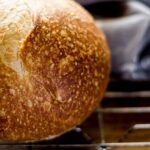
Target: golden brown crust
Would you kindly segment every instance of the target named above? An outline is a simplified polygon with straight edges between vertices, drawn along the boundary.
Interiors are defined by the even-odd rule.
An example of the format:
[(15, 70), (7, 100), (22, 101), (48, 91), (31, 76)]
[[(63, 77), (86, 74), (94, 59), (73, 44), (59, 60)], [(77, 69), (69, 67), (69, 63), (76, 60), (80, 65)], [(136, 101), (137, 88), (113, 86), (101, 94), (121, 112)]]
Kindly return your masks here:
[(19, 50), (19, 56), (21, 60), (24, 71), (23, 77), (20, 77), (17, 72), (7, 66), (0, 61), (0, 140), (6, 140), (20, 141), (39, 140), (58, 135), (78, 125), (90, 115), (102, 98), (107, 85), (110, 67), (110, 61), (108, 49), (103, 33), (97, 29), (91, 16), (79, 6), (72, 1), (62, 0), (56, 2), (55, 0), (47, 0), (43, 2), (39, 0), (35, 1), (40, 4), (37, 13), (35, 8), (30, 8), (33, 12), (33, 21), (34, 27), (28, 36), (27, 36)]

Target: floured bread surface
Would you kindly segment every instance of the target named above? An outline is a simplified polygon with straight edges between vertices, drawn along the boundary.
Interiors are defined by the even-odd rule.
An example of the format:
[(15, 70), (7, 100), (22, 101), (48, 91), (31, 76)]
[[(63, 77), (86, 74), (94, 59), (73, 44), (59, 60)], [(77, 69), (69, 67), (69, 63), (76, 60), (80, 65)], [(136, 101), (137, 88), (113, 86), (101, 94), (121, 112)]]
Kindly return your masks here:
[(74, 2), (70, 0), (44, 0), (36, 0), (32, 1), (28, 0), (0, 0), (0, 141), (32, 141), (53, 138), (69, 130), (84, 121), (92, 112), (102, 98), (107, 85), (110, 67), (109, 62), (109, 54), (107, 45), (103, 33), (97, 29), (91, 16), (84, 10)]
[(2, 62), (7, 66), (13, 69), (14, 70), (21, 76), (24, 74), (24, 71), (22, 67), (20, 58), (18, 56), (20, 47), (27, 35), (32, 28), (32, 19), (31, 12), (28, 6), (24, 1), (18, 0), (0, 0), (0, 57)]

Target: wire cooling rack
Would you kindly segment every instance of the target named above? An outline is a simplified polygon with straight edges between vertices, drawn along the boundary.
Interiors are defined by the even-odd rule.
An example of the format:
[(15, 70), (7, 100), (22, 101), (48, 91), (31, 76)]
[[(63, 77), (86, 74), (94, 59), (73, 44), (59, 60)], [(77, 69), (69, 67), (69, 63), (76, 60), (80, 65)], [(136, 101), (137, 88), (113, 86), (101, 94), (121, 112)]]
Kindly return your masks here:
[(0, 143), (0, 150), (54, 150), (59, 149), (63, 150), (67, 149), (72, 150), (76, 149), (85, 150), (125, 150), (130, 149), (135, 150), (145, 150), (150, 149), (150, 81), (132, 81), (116, 80), (112, 80), (109, 86), (106, 94), (103, 100), (97, 109), (82, 125), (60, 137), (56, 139), (49, 141), (43, 141), (36, 143), (29, 143), (31, 144), (21, 143), (17, 144), (11, 143)]

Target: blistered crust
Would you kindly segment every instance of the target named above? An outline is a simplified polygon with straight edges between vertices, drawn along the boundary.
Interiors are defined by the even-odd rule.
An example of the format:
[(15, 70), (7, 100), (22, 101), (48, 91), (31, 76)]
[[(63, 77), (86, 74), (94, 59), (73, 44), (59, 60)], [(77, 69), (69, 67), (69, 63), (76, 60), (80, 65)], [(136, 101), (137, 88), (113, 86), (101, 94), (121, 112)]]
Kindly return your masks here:
[(28, 1), (27, 3), (32, 14), (33, 28), (28, 32), (20, 46), (18, 52), (18, 56), (21, 61), (22, 66), (24, 70), (24, 75), (22, 76), (13, 68), (5, 64), (1, 58), (0, 63), (0, 140), (6, 140), (21, 141), (38, 140), (55, 137), (69, 130), (84, 121), (92, 112), (102, 98), (107, 85), (110, 67), (109, 64), (109, 54), (106, 42), (102, 32), (97, 29), (91, 16), (79, 6), (72, 1), (62, 0), (56, 2), (55, 0), (47, 0), (43, 2), (39, 0), (34, 0), (37, 4), (37, 9)]

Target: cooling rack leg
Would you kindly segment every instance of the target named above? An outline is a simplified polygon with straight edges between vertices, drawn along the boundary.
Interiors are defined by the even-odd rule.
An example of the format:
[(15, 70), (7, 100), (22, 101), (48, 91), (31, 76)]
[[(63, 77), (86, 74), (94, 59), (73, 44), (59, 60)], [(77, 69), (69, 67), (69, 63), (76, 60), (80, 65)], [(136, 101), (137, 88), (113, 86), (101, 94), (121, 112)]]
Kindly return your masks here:
[(27, 150), (32, 150), (32, 146), (27, 146)]
[(101, 143), (105, 143), (105, 138), (104, 134), (105, 136), (104, 131), (103, 117), (103, 114), (100, 110), (98, 113), (99, 127), (100, 132), (99, 130), (101, 138)]

